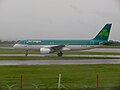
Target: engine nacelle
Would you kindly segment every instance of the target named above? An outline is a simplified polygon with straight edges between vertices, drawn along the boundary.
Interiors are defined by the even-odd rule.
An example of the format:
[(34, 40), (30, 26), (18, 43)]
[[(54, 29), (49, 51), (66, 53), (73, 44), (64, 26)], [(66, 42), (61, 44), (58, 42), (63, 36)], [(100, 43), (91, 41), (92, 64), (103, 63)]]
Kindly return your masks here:
[(41, 55), (42, 54), (47, 54), (51, 52), (52, 51), (48, 48), (40, 48)]

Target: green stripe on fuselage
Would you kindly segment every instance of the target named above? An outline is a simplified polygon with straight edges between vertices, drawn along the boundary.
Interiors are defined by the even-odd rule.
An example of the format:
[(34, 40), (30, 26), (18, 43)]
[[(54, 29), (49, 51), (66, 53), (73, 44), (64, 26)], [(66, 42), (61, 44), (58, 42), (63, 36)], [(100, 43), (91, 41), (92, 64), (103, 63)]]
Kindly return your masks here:
[(109, 42), (105, 40), (106, 41), (102, 40), (22, 40), (18, 42), (18, 44), (22, 44), (35, 45), (98, 45), (103, 42)]

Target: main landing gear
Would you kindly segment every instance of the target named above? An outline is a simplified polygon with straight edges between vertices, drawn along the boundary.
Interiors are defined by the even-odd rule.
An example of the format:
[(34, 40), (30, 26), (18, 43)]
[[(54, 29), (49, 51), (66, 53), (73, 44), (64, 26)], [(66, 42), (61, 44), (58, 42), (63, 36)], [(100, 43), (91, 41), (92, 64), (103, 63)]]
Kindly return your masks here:
[(64, 53), (60, 52), (56, 55), (59, 56), (60, 56), (60, 57), (64, 55), (62, 54)]
[(28, 50), (26, 50), (25, 56), (28, 56)]

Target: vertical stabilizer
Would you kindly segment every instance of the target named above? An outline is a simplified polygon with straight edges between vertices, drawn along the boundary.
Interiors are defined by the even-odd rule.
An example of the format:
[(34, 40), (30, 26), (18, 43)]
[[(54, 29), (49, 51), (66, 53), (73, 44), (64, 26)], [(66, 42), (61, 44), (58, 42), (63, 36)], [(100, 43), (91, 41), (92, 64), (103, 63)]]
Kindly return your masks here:
[(102, 29), (96, 36), (93, 40), (108, 40), (111, 28), (111, 25), (113, 24), (106, 24)]

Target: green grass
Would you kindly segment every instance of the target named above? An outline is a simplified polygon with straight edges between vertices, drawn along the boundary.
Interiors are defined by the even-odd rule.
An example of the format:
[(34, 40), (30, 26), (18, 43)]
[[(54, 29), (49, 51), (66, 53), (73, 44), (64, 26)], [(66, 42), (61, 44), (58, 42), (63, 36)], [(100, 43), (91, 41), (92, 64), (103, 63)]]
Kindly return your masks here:
[(104, 46), (101, 48), (120, 48), (120, 46)]
[(95, 57), (93, 56), (94, 57), (83, 56), (78, 57), (80, 56), (77, 57), (75, 56), (71, 56), (65, 57), (66, 56), (61, 57), (53, 56), (26, 56), (28, 57), (24, 56), (0, 56), (0, 60), (78, 60), (83, 59), (81, 60), (85, 59), (89, 59), (87, 60), (92, 59), (120, 59), (119, 57)]
[[(69, 89), (63, 89), (66, 90), (77, 90), (75, 89), (82, 90), (96, 90), (94, 89), (89, 89), (92, 88), (96, 88), (96, 75), (99, 74), (99, 87), (102, 88), (112, 88), (108, 90), (119, 90), (120, 88), (120, 65), (47, 65), (39, 66), (35, 65), (37, 66), (0, 66), (0, 88), (3, 88), (1, 90), (9, 90), (7, 89), (6, 89), (6, 85), (10, 85), (15, 84), (17, 85), (11, 90), (20, 90), (18, 89), (19, 87), (20, 76), (22, 73), (23, 77), (23, 90), (34, 90), (34, 86), (33, 88), (32, 84), (40, 84), (44, 85), (40, 87), (44, 87), (42, 88), (48, 87), (48, 90), (55, 90), (57, 89), (52, 89), (57, 87), (58, 78), (58, 74), (61, 73), (62, 75), (62, 79), (61, 84), (65, 87)], [(115, 87), (119, 89), (111, 89)], [(101, 90), (106, 90), (104, 89), (98, 89)], [(44, 90), (46, 89), (41, 89)]]

